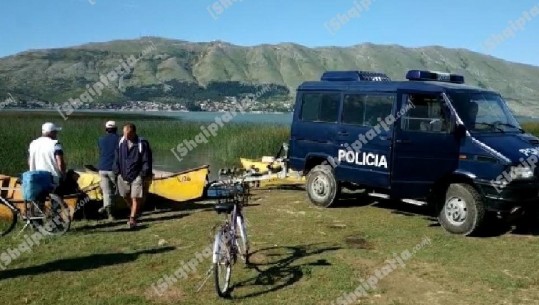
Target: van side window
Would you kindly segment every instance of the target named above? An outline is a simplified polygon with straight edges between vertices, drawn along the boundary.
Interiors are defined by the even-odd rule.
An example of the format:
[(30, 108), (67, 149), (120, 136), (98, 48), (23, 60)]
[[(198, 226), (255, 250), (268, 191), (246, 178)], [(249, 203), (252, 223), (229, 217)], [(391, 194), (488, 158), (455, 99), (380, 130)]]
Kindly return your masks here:
[(384, 119), (388, 116), (391, 115), (395, 98), (394, 94), (388, 95), (367, 95), (351, 94), (349, 95), (345, 95), (344, 100), (343, 107), (342, 122), (346, 124), (352, 124), (372, 127), (379, 123), (378, 119)]
[(402, 130), (407, 131), (413, 131), (441, 133), (447, 133), (449, 130), (449, 126), (447, 117), (444, 112), (442, 106), (442, 98), (438, 95), (431, 95), (413, 94), (408, 96), (408, 103), (415, 105), (402, 117), (401, 126)]
[(340, 93), (306, 93), (302, 95), (301, 120), (305, 121), (316, 122), (337, 122), (340, 104), (341, 97)]

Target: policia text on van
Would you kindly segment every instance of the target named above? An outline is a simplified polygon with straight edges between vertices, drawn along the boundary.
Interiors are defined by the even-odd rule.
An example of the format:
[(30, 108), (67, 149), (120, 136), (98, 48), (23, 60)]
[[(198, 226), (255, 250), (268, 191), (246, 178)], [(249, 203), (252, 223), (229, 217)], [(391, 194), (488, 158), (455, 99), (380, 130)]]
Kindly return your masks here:
[[(302, 83), (298, 88), (290, 139), (289, 164), (291, 169), (302, 171), (308, 176), (306, 189), (311, 200), (316, 206), (329, 207), (338, 199), (342, 187), (363, 188), (370, 193), (414, 203), (433, 204), (441, 224), (448, 232), (469, 235), (485, 225), (486, 214), (493, 211), (501, 218), (533, 208), (538, 204), (539, 182), (533, 166), (521, 166), (522, 160), (539, 153), (539, 140), (523, 131), (498, 93), (465, 85), (462, 75), (413, 70), (406, 74), (407, 81), (391, 81), (384, 74), (356, 71), (326, 72), (320, 81)], [(359, 137), (367, 135), (388, 116), (395, 118), (393, 124), (378, 130), (376, 136), (362, 142), (360, 150), (354, 149)], [(501, 176), (509, 176), (501, 186), (494, 183)], [(413, 105), (404, 113), (397, 113), (407, 105)]]

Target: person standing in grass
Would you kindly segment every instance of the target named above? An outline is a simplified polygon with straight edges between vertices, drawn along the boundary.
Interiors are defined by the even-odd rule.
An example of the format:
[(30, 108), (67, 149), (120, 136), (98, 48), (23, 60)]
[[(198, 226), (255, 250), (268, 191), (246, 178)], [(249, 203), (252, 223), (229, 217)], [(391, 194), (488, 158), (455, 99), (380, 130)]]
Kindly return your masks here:
[(116, 192), (117, 177), (113, 170), (115, 156), (115, 152), (118, 146), (121, 137), (117, 133), (117, 127), (115, 121), (108, 121), (105, 125), (106, 134), (100, 137), (98, 141), (99, 155), (99, 162), (98, 167), (100, 178), (100, 184), (103, 195), (103, 207), (99, 209), (99, 213), (108, 217), (109, 221), (113, 221), (114, 219), (112, 215), (112, 204), (114, 196)]
[(131, 123), (127, 123), (123, 128), (123, 135), (116, 150), (114, 166), (114, 171), (118, 176), (118, 189), (120, 194), (131, 207), (131, 211), (128, 223), (129, 229), (134, 229), (137, 225), (137, 217), (139, 210), (148, 191), (149, 184), (152, 178), (152, 154), (150, 146), (148, 142), (137, 135), (136, 126)]
[(51, 173), (53, 179), (53, 183), (56, 188), (58, 188), (66, 175), (66, 163), (64, 159), (64, 154), (62, 146), (58, 141), (58, 132), (63, 129), (52, 123), (48, 122), (42, 125), (42, 136), (32, 142), (29, 146), (29, 156), (28, 163), (30, 171), (45, 171)]

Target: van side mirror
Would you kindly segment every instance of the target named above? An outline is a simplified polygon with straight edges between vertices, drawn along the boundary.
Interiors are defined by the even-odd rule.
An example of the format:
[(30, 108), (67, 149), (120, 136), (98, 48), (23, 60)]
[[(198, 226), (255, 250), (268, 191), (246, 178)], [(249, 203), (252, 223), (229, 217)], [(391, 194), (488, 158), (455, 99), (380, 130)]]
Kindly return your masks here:
[(456, 137), (461, 138), (465, 136), (466, 134), (466, 127), (462, 124), (456, 124), (454, 131)]

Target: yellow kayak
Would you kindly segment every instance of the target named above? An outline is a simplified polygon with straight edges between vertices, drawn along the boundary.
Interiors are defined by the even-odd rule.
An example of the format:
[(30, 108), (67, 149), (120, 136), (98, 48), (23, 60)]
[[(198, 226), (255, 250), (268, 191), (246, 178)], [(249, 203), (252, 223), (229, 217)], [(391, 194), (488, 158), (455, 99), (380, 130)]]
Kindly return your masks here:
[(240, 158), (240, 162), (241, 162), (243, 168), (248, 169), (254, 169), (258, 171), (259, 173), (263, 174), (269, 172), (269, 168), (273, 172), (282, 170), (282, 164), (278, 163), (280, 162), (262, 161), (244, 158)]
[(288, 176), (284, 178), (280, 177), (276, 175), (270, 175), (270, 178), (266, 180), (262, 180), (260, 183), (260, 187), (278, 187), (288, 185), (304, 185), (305, 183), (305, 177), (303, 176)]
[(294, 171), (288, 171), (285, 178), (281, 172), (284, 167), (283, 161), (277, 161), (273, 162), (273, 158), (269, 157), (265, 157), (260, 160), (256, 160), (244, 158), (239, 158), (243, 168), (248, 170), (253, 169), (258, 170), (258, 173), (262, 174), (265, 178), (261, 180), (259, 186), (263, 187), (274, 186), (279, 187), (277, 186), (296, 184), (305, 184), (305, 177), (302, 176), (301, 173)]

